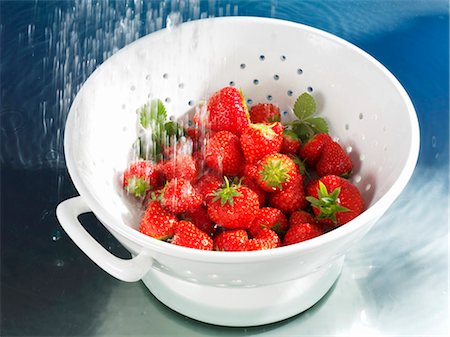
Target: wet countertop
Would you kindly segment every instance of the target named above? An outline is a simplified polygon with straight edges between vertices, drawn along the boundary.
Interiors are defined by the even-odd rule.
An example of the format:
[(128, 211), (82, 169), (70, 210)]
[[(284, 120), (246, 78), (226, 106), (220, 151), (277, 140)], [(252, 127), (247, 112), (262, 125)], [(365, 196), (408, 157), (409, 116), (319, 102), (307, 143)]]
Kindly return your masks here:
[[(94, 2), (11, 1), (0, 3), (1, 111), (1, 336), (241, 336), (250, 335), (273, 336), (351, 335), (360, 336), (447, 336), (449, 329), (448, 259), (449, 187), (449, 6), (447, 1), (254, 1), (174, 1), (145, 3), (140, 1)], [(378, 59), (396, 76), (408, 92), (417, 111), (421, 132), (421, 147), (416, 171), (403, 193), (373, 228), (348, 254), (341, 275), (330, 291), (315, 306), (303, 313), (279, 323), (249, 328), (230, 328), (213, 326), (184, 317), (161, 304), (141, 282), (129, 283), (116, 280), (98, 267), (76, 247), (56, 221), (55, 208), (59, 202), (77, 194), (65, 167), (62, 142), (65, 119), (71, 102), (82, 83), (101, 62), (117, 50), (139, 37), (165, 26), (167, 15), (176, 10), (181, 13), (183, 21), (209, 16), (236, 15), (270, 16), (302, 23), (331, 32), (353, 43)], [(128, 253), (102, 226), (92, 214), (85, 214), (80, 218), (87, 230), (106, 248), (120, 257), (129, 257)]]

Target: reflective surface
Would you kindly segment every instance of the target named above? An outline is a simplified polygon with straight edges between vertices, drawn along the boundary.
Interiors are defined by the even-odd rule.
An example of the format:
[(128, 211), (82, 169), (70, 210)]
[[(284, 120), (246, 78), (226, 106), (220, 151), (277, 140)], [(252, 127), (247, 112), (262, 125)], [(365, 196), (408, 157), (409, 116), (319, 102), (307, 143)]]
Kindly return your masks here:
[[(376, 335), (448, 335), (448, 302), (449, 88), (449, 21), (447, 1), (256, 1), (174, 1), (145, 3), (140, 1), (92, 2), (0, 2), (1, 67), (1, 335), (66, 335), (229, 336)], [(78, 249), (60, 228), (55, 217), (55, 207), (60, 201), (77, 194), (65, 170), (62, 145), (65, 118), (72, 100), (81, 84), (102, 61), (120, 48), (137, 38), (159, 28), (192, 18), (230, 14), (268, 16), (304, 23), (331, 32), (361, 47), (380, 61), (398, 78), (410, 95), (418, 114), (421, 131), (421, 151), (416, 171), (404, 192), (375, 226), (349, 253), (341, 276), (327, 295), (311, 309), (286, 321), (254, 328), (227, 328), (208, 325), (181, 316), (158, 302), (142, 283), (126, 283), (118, 281), (101, 270)], [(89, 213), (81, 217), (86, 229), (108, 249), (123, 258), (129, 255)]]

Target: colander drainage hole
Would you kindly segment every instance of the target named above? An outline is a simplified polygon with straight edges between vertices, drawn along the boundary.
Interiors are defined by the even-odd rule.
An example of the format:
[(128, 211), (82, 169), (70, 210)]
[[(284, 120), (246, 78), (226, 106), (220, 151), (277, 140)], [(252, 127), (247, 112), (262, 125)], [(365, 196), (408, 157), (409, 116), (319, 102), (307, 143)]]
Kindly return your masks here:
[(281, 55), (280, 58), (281, 61), (285, 61), (286, 60), (286, 56), (285, 55)]
[(163, 76), (164, 79), (167, 79), (168, 77), (168, 73), (164, 73)]
[(131, 85), (130, 89), (131, 91), (135, 91), (136, 87), (133, 85)]
[(126, 105), (124, 104), (122, 104), (122, 109), (125, 110), (126, 109)]
[(194, 101), (193, 100), (189, 100), (188, 103), (189, 106), (193, 106), (194, 105)]
[(165, 100), (166, 103), (170, 103), (171, 100), (170, 97), (166, 97)]
[(293, 95), (293, 91), (292, 90), (288, 90), (287, 93), (288, 96), (292, 96)]
[(254, 85), (258, 85), (259, 84), (259, 80), (258, 79), (254, 79), (253, 82)]
[(359, 115), (359, 119), (362, 120), (364, 117), (363, 113), (360, 113)]
[(247, 68), (246, 67), (246, 65), (247, 64), (244, 63), (240, 64), (240, 68), (243, 69)]
[(235, 86), (235, 82), (234, 81), (230, 81), (229, 84), (231, 86)]
[(247, 99), (247, 104), (250, 105), (253, 103), (252, 99)]
[(267, 97), (266, 97), (268, 101), (271, 101), (273, 97), (271, 95), (267, 95)]
[(279, 75), (276, 74), (273, 76), (274, 80), (279, 80)]
[(345, 124), (345, 130), (349, 130), (350, 126), (349, 128), (349, 124)]
[(260, 55), (259, 58), (262, 62), (263, 61), (265, 60), (265, 56), (264, 55)]
[(181, 90), (182, 89), (184, 88), (184, 83), (179, 83), (178, 86)]
[(297, 68), (297, 74), (301, 75), (302, 73), (303, 75), (303, 71), (300, 67), (298, 70)]
[(286, 111), (284, 111), (281, 113), (285, 116), (289, 113)]
[(314, 89), (310, 86), (308, 87), (307, 88), (308, 93), (309, 92), (313, 92)]

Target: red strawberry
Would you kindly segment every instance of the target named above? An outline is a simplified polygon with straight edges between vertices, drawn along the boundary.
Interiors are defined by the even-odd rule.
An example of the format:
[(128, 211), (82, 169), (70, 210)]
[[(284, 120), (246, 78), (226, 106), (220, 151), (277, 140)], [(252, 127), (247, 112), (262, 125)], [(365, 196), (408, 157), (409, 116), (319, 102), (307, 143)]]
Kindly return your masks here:
[(306, 201), (304, 189), (300, 179), (300, 183), (296, 183), (289, 187), (283, 190), (274, 193), (270, 193), (268, 202), (271, 207), (277, 208), (287, 215), (292, 213), (297, 210), (304, 209), (308, 206), (308, 202)]
[(274, 192), (283, 190), (294, 184), (300, 177), (299, 169), (295, 163), (289, 156), (283, 154), (275, 153), (273, 154), (269, 154), (262, 158), (258, 164), (257, 168), (258, 174), (257, 182), (262, 189), (268, 192)]
[(288, 129), (283, 132), (282, 143), (280, 151), (281, 152), (279, 153), (296, 155), (300, 149), (301, 147), (301, 143), (300, 139), (294, 131)]
[(281, 118), (280, 111), (278, 107), (270, 103), (263, 103), (255, 105), (251, 108), (249, 112), (250, 116), (251, 123), (267, 123), (280, 122)]
[(245, 245), (245, 249), (243, 249), (247, 251), (258, 250), (263, 250), (276, 248), (281, 245), (281, 241), (279, 237), (276, 232), (268, 228), (262, 228), (253, 239), (248, 240)]
[(247, 108), (243, 96), (239, 90), (234, 87), (224, 87), (212, 95), (207, 102), (207, 109), (210, 128), (215, 131), (229, 131), (239, 136), (247, 127), (249, 123), (249, 117)]
[(170, 243), (177, 245), (186, 247), (191, 248), (203, 250), (212, 250), (213, 246), (213, 241), (211, 237), (207, 234), (199, 229), (192, 223), (188, 221), (182, 220), (174, 227), (174, 235)]
[(214, 224), (209, 217), (207, 211), (206, 207), (201, 206), (199, 207), (185, 212), (182, 218), (191, 222), (201, 230), (206, 233), (210, 235), (214, 232)]
[(241, 182), (242, 185), (246, 186), (251, 189), (251, 190), (257, 194), (259, 203), (259, 206), (262, 207), (266, 204), (267, 200), (267, 193), (260, 188), (256, 181), (244, 176), (244, 177)]
[(246, 231), (242, 229), (230, 229), (232, 230), (227, 230), (220, 233), (214, 237), (214, 249), (218, 251), (241, 251), (245, 250), (245, 245), (248, 240), (248, 235)]
[(320, 158), (316, 164), (315, 168), (317, 173), (320, 177), (328, 175), (334, 175), (346, 177), (349, 175), (352, 170), (353, 165), (351, 160), (348, 154), (344, 150), (341, 145), (336, 142), (332, 141), (324, 144)]
[(130, 163), (130, 164), (123, 174), (123, 186), (125, 190), (129, 193), (141, 198), (145, 196), (148, 191), (160, 185), (160, 181), (159, 172), (156, 165), (153, 162), (142, 160)]
[(178, 221), (177, 217), (172, 213), (164, 209), (158, 201), (154, 200), (149, 203), (143, 216), (140, 222), (140, 232), (154, 238), (162, 240), (167, 240), (173, 236), (173, 227)]
[(202, 131), (200, 128), (194, 127), (189, 127), (187, 128), (186, 129), (186, 133), (189, 138), (195, 143), (199, 141), (201, 139), (202, 135)]
[(165, 176), (167, 180), (171, 180), (175, 178), (183, 178), (189, 181), (191, 181), (195, 179), (198, 173), (198, 170), (194, 158), (190, 155), (179, 155), (171, 159), (164, 161), (162, 165), (162, 171)]
[(179, 214), (187, 211), (193, 209), (197, 208), (201, 205), (202, 201), (202, 197), (196, 191), (189, 181), (183, 178), (174, 178), (167, 183), (164, 189), (162, 196), (161, 205), (168, 210), (174, 213)]
[(319, 159), (322, 152), (322, 149), (325, 143), (332, 141), (331, 137), (326, 133), (319, 133), (314, 135), (311, 139), (306, 142), (300, 150), (299, 155), (309, 166), (314, 167)]
[(250, 124), (248, 128), (241, 134), (240, 140), (245, 159), (247, 163), (255, 163), (264, 156), (268, 154), (279, 152), (282, 141), (282, 125), (278, 121), (270, 125), (264, 124)]
[(244, 177), (248, 178), (248, 179), (256, 181), (258, 178), (258, 168), (256, 164), (252, 164), (246, 163), (244, 167)]
[(293, 212), (289, 218), (289, 225), (291, 226), (295, 224), (302, 223), (315, 223), (314, 217), (310, 213), (303, 210), (298, 210), (294, 212)]
[(252, 222), (250, 226), (248, 231), (251, 236), (256, 237), (262, 228), (268, 228), (274, 231), (281, 236), (285, 231), (288, 226), (288, 221), (283, 213), (279, 209), (268, 207), (264, 207), (259, 210), (255, 218)]
[(244, 229), (248, 228), (256, 215), (259, 208), (258, 195), (250, 189), (244, 186), (233, 184), (230, 186), (228, 179), (225, 178), (225, 186), (218, 190), (215, 194), (215, 198), (208, 204), (208, 216), (217, 224), (226, 228), (235, 228)]
[(164, 146), (163, 150), (164, 156), (165, 158), (170, 159), (180, 156), (189, 155), (191, 155), (193, 151), (193, 143), (192, 139), (183, 137), (179, 140), (174, 145), (168, 146)]
[(289, 245), (297, 243), (308, 240), (321, 235), (325, 232), (314, 222), (312, 223), (306, 222), (304, 223), (295, 223), (290, 226), (285, 235), (283, 239), (283, 245)]
[(307, 194), (307, 200), (311, 203), (313, 211), (319, 222), (328, 225), (340, 226), (350, 221), (360, 214), (364, 209), (364, 201), (357, 187), (347, 180), (338, 176), (333, 175), (329, 175), (320, 178), (309, 183), (306, 188)]
[(234, 134), (228, 131), (220, 131), (210, 138), (206, 146), (205, 160), (208, 167), (215, 171), (224, 175), (229, 175), (231, 176), (238, 175), (241, 171), (244, 164), (244, 159), (239, 138)]
[(214, 194), (223, 184), (223, 179), (215, 174), (211, 173), (207, 173), (200, 177), (194, 186), (197, 192), (201, 195), (202, 199), (205, 203), (209, 203), (214, 198)]

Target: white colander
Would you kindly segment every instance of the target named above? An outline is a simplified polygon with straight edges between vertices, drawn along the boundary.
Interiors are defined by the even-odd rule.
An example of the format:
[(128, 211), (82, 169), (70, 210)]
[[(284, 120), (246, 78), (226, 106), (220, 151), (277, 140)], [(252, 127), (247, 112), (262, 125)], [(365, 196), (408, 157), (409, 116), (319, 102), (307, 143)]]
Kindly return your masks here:
[[(345, 255), (357, 239), (362, 237), (400, 194), (412, 174), (418, 156), (419, 132), (415, 110), (406, 92), (392, 74), (373, 58), (353, 45), (328, 33), (299, 24), (272, 19), (241, 17), (228, 17), (189, 22), (151, 34), (129, 45), (102, 64), (83, 85), (71, 108), (65, 129), (65, 151), (67, 167), (80, 196), (64, 201), (58, 206), (57, 215), (65, 231), (84, 252), (105, 271), (124, 281), (142, 280), (154, 295), (169, 307), (190, 317), (209, 323), (232, 326), (250, 326), (278, 321), (304, 311), (315, 303), (328, 291), (339, 275)], [(132, 145), (136, 138), (136, 110), (151, 98), (159, 98), (164, 101), (170, 116), (176, 119), (218, 89), (231, 84), (242, 89), (249, 105), (264, 102), (274, 102), (283, 112), (283, 120), (289, 120), (296, 96), (308, 90), (316, 99), (319, 113), (329, 121), (331, 135), (347, 149), (355, 165), (353, 181), (359, 187), (368, 206), (367, 210), (353, 221), (322, 236), (299, 244), (265, 251), (243, 252), (206, 252), (173, 245), (148, 237), (138, 232), (139, 214), (122, 191), (119, 177), (128, 164)], [(92, 211), (103, 224), (132, 254), (133, 259), (127, 260), (114, 257), (86, 232), (77, 219), (78, 214)]]

